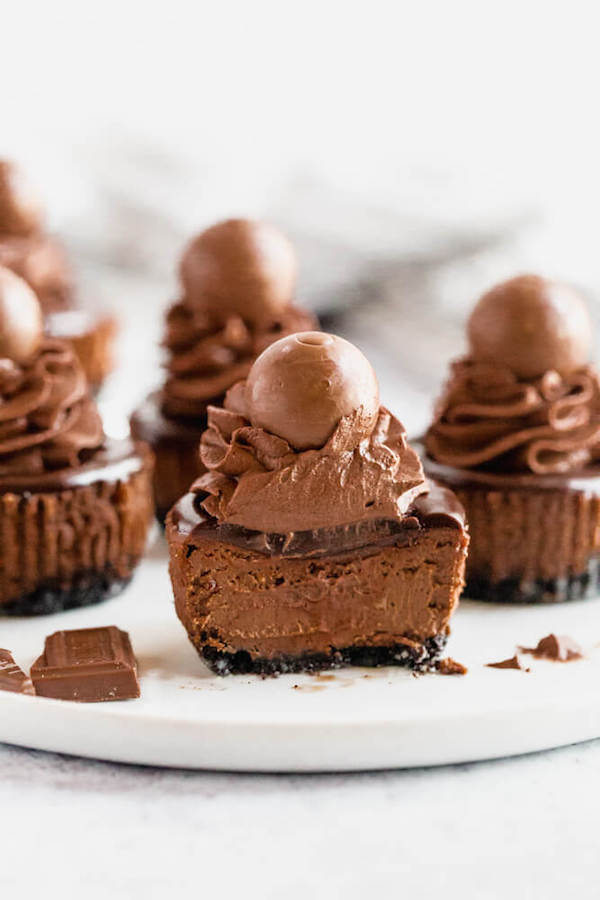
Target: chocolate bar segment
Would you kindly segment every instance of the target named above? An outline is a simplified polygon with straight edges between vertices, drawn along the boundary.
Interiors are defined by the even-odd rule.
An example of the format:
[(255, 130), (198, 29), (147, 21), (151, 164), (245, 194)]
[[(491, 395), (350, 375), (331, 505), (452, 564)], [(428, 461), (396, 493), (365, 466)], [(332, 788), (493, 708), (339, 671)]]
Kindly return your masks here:
[(0, 648), (0, 690), (17, 693), (34, 695), (35, 691), (31, 680), (24, 671), (19, 668), (15, 663), (11, 653), (8, 650)]
[(69, 631), (59, 631), (46, 638), (44, 652), (32, 666), (31, 675), (36, 693), (45, 697), (82, 702), (101, 702), (136, 698), (141, 695), (137, 673), (137, 664), (128, 634), (114, 626)]

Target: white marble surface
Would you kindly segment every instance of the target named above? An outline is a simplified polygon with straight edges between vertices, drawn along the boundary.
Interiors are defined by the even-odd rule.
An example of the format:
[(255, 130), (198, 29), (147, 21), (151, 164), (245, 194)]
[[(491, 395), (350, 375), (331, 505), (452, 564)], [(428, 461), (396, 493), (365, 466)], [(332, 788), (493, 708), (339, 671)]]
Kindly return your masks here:
[(0, 896), (5, 897), (49, 897), (124, 900), (209, 896), (260, 898), (357, 898), (400, 895), (420, 900), (438, 897), (485, 900), (573, 897), (598, 898), (598, 862), (600, 741), (543, 754), (496, 762), (437, 769), (333, 776), (263, 776), (196, 773), (110, 765), (0, 746)]

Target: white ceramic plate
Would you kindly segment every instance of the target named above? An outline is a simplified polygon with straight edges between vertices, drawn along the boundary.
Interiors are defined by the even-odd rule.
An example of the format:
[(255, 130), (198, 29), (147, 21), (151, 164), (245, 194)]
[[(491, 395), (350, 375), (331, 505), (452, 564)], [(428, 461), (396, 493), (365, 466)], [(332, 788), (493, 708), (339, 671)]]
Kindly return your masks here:
[[(129, 589), (121, 596), (99, 606), (38, 619), (0, 619), (0, 646), (12, 650), (18, 663), (27, 668), (43, 648), (44, 636), (58, 629), (114, 624), (129, 631), (140, 666), (142, 698), (134, 701), (85, 705), (0, 692), (0, 740), (29, 747), (129, 763), (247, 771), (316, 771), (357, 770), (457, 763), (541, 750), (600, 736), (600, 600), (535, 609), (464, 603), (455, 618), (449, 654), (469, 667), (467, 677), (415, 676), (403, 669), (344, 669), (320, 677), (297, 675), (266, 679), (250, 676), (214, 677), (200, 660), (175, 616), (166, 566), (166, 546), (159, 538)], [(486, 668), (484, 663), (512, 656), (516, 644), (531, 645), (551, 631), (570, 634), (584, 646), (586, 659), (564, 664), (531, 660), (531, 673)]]

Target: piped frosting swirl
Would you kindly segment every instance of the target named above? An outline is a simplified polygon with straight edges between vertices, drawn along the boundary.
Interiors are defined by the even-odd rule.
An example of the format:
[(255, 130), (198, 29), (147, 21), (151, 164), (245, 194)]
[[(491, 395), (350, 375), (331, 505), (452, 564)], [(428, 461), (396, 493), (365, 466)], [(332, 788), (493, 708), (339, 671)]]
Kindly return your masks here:
[(600, 457), (600, 376), (593, 366), (585, 366), (565, 375), (550, 370), (534, 380), (519, 379), (509, 367), (498, 364), (479, 362), (467, 358), (453, 363), (450, 377), (425, 440), (427, 452), (436, 462), (461, 468), (478, 468), (508, 472), (529, 471), (539, 475), (568, 473), (584, 467)]
[(247, 376), (256, 357), (268, 346), (278, 339), (294, 332), (308, 330), (315, 327), (314, 316), (291, 305), (275, 318), (257, 325), (246, 321), (238, 314), (224, 312), (220, 315), (185, 298), (171, 306), (166, 318), (166, 332), (163, 344), (168, 351), (167, 377), (162, 394), (162, 407), (165, 414), (172, 417), (196, 418), (205, 416), (208, 403), (219, 402), (230, 387)]
[(88, 453), (100, 448), (105, 440), (101, 420), (95, 404), (90, 395), (84, 373), (70, 346), (59, 340), (45, 339), (40, 349), (31, 361), (20, 365), (6, 358), (0, 360), (0, 475), (15, 474), (36, 474), (51, 470), (77, 466), (85, 459)]
[(201, 458), (208, 471), (194, 483), (191, 490), (200, 495), (203, 508), (219, 521), (239, 525), (251, 530), (282, 533), (311, 530), (379, 518), (398, 519), (405, 515), (416, 498), (428, 490), (419, 458), (407, 443), (403, 425), (382, 407), (370, 435), (360, 439), (364, 425), (362, 409), (342, 418), (331, 437), (322, 448), (297, 451), (285, 440), (251, 424), (246, 414), (245, 385), (242, 381), (227, 394), (223, 408), (208, 407), (208, 428), (201, 442)]

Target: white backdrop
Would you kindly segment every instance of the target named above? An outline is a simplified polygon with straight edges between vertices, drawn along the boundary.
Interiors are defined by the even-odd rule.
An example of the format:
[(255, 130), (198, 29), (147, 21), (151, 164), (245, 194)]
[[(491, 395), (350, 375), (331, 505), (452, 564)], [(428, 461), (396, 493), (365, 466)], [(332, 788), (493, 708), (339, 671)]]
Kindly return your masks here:
[(448, 357), (460, 351), (462, 319), (478, 293), (494, 280), (528, 269), (556, 275), (581, 285), (591, 297), (600, 294), (600, 256), (597, 252), (600, 140), (597, 118), (599, 74), (597, 4), (576, 0), (567, 5), (529, 0), (440, 0), (355, 2), (331, 0), (238, 0), (81, 3), (75, 0), (2, 4), (0, 153), (20, 158), (42, 190), (53, 226), (63, 234), (82, 273), (84, 292), (108, 299), (131, 326), (128, 359), (136, 358), (138, 394), (156, 377), (157, 355), (148, 350), (161, 328), (157, 308), (172, 298), (174, 264), (188, 233), (224, 214), (259, 214), (279, 220), (299, 243), (302, 300), (325, 310), (351, 301), (360, 285), (364, 307), (355, 320), (335, 324), (373, 355), (384, 349), (380, 363), (386, 401), (399, 380), (429, 395), (443, 376)]
[[(595, 243), (594, 225), (600, 197), (597, 174), (600, 140), (597, 124), (598, 65), (596, 8), (590, 2), (478, 2), (474, 0), (358, 3), (329, 0), (231, 2), (82, 2), (22, 0), (2, 7), (0, 150), (20, 156), (42, 182), (56, 220), (79, 214), (90, 200), (78, 179), (87, 181), (91, 169), (109, 182), (120, 155), (129, 161), (129, 177), (136, 188), (135, 154), (147, 154), (146, 167), (157, 175), (149, 205), (176, 206), (185, 225), (234, 211), (261, 211), (272, 200), (272, 192), (291, 178), (314, 176), (357, 194), (373, 204), (391, 204), (404, 213), (449, 224), (497, 222), (499, 215), (552, 215), (552, 228), (581, 246), (570, 258), (584, 260)], [(181, 162), (180, 181), (172, 174), (160, 193), (161, 175), (168, 171), (167, 160)], [(168, 190), (179, 183), (180, 196)]]

